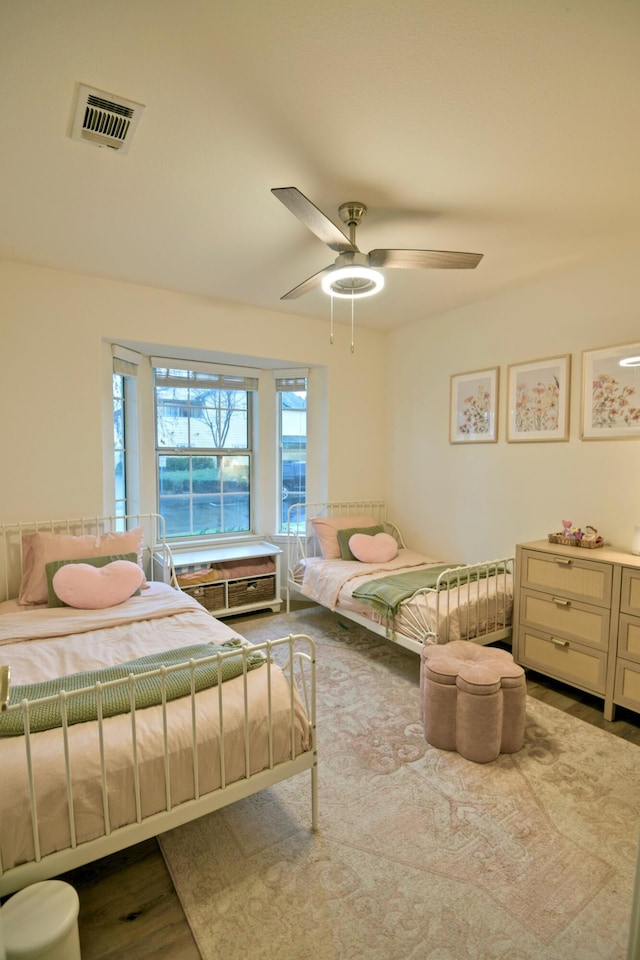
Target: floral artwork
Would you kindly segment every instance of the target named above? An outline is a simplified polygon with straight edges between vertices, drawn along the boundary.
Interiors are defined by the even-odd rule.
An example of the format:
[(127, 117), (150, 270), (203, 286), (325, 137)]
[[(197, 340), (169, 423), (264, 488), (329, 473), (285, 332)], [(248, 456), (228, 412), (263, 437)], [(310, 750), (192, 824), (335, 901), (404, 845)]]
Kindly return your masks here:
[(568, 396), (570, 357), (566, 355), (558, 357), (509, 366), (508, 401), (508, 441), (568, 440)]
[(632, 406), (633, 402), (640, 404), (640, 397), (635, 386), (625, 385), (609, 373), (603, 372), (595, 375), (592, 384), (592, 423), (594, 427), (612, 428), (623, 425), (629, 427), (640, 424), (640, 406)]
[(585, 351), (583, 359), (583, 420), (582, 439), (614, 439), (640, 437), (640, 344), (630, 344), (618, 347), (595, 351)]
[(546, 383), (538, 379), (534, 384), (529, 385), (525, 382), (518, 383), (516, 391), (516, 427), (519, 431), (528, 432), (543, 430), (556, 430), (558, 426), (559, 379), (554, 375), (551, 381)]
[(479, 384), (475, 392), (462, 400), (462, 422), (459, 429), (462, 434), (470, 435), (488, 433), (490, 428), (490, 392), (483, 384)]
[(497, 438), (497, 396), (499, 368), (489, 369), (451, 376), (451, 398), (450, 443), (478, 442), (495, 442)]

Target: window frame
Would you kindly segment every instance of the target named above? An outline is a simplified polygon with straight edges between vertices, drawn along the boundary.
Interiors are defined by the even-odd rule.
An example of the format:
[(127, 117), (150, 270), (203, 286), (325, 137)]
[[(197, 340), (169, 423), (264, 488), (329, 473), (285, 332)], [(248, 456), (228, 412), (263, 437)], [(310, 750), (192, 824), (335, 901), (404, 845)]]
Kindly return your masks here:
[[(267, 357), (260, 358), (200, 351), (197, 360), (192, 360), (193, 352), (187, 347), (176, 351), (176, 356), (158, 361), (159, 344), (122, 341), (118, 344), (109, 338), (102, 341), (109, 356), (103, 387), (103, 405), (105, 430), (103, 471), (104, 513), (114, 515), (115, 487), (113, 408), (113, 374), (117, 357), (123, 358), (133, 379), (125, 384), (136, 401), (128, 404), (127, 423), (127, 504), (129, 513), (158, 512), (159, 487), (157, 471), (154, 366), (225, 370), (237, 382), (238, 376), (255, 377), (256, 388), (252, 395), (253, 408), (250, 422), (253, 428), (250, 476), (251, 513), (250, 531), (214, 534), (201, 533), (197, 524), (194, 536), (170, 538), (174, 550), (211, 542), (229, 543), (266, 536), (278, 543), (284, 535), (282, 525), (286, 520), (287, 502), (282, 513), (282, 487), (279, 460), (279, 431), (274, 374), (290, 378), (299, 368), (288, 367), (276, 372), (276, 361)], [(325, 496), (327, 468), (325, 422), (327, 406), (327, 383), (324, 368), (304, 368), (307, 379), (307, 430), (306, 499)]]
[(284, 484), (283, 471), (285, 447), (283, 432), (283, 415), (285, 411), (283, 404), (283, 395), (287, 393), (298, 394), (305, 393), (304, 418), (305, 423), (304, 438), (304, 449), (298, 448), (298, 454), (303, 453), (303, 456), (298, 455), (296, 462), (305, 462), (305, 479), (303, 497), (296, 502), (304, 502), (307, 498), (306, 492), (308, 472), (308, 418), (309, 392), (308, 369), (274, 371), (276, 395), (277, 423), (276, 477), (277, 489), (276, 528), (280, 535), (286, 535), (288, 531), (288, 510), (294, 501), (284, 497)]
[[(251, 537), (255, 531), (255, 471), (256, 423), (258, 378), (244, 376), (240, 368), (224, 368), (212, 365), (180, 360), (160, 360), (152, 358), (153, 373), (154, 447), (157, 510), (165, 519), (167, 539), (192, 543), (201, 540), (220, 541), (238, 537)], [(231, 391), (245, 394), (246, 446), (194, 446), (191, 441), (192, 423), (200, 418), (193, 416), (189, 394), (184, 405), (180, 402), (176, 405), (186, 412), (188, 444), (175, 446), (161, 445), (159, 433), (159, 388), (168, 385), (187, 390)], [(215, 531), (196, 530), (195, 509), (199, 505), (194, 495), (193, 474), (195, 459), (210, 457), (246, 459), (247, 469), (248, 529), (226, 529)], [(189, 460), (189, 490), (183, 499), (188, 503), (189, 531), (171, 533), (171, 522), (163, 511), (161, 483), (161, 460), (163, 456)], [(218, 495), (221, 515), (224, 519), (224, 490), (222, 486)], [(175, 377), (179, 373), (187, 373), (186, 378)], [(233, 492), (226, 495), (233, 498)]]
[[(139, 461), (138, 408), (138, 378), (140, 354), (112, 343), (111, 404), (113, 439), (113, 511), (115, 516), (125, 516), (139, 512), (140, 495), (139, 488), (140, 465)], [(122, 407), (122, 454), (123, 476), (122, 480), (123, 496), (118, 498), (118, 481), (116, 477), (116, 462), (119, 449), (116, 445), (115, 406), (116, 400), (120, 400)], [(116, 379), (121, 383), (121, 396), (117, 398), (115, 389)]]

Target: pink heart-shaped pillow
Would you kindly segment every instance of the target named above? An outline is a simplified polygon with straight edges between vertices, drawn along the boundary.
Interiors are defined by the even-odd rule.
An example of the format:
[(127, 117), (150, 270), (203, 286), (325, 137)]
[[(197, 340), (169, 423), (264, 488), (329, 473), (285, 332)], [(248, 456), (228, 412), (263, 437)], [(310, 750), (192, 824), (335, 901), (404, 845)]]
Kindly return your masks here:
[(378, 533), (372, 536), (365, 534), (354, 534), (349, 540), (349, 548), (356, 559), (362, 562), (369, 563), (387, 562), (395, 557), (398, 552), (398, 545), (394, 537), (386, 533)]
[(100, 567), (82, 563), (70, 563), (63, 566), (54, 574), (52, 581), (53, 589), (60, 600), (69, 606), (80, 609), (100, 609), (120, 604), (130, 598), (141, 585), (144, 579), (144, 572), (138, 564), (125, 560), (117, 560)]

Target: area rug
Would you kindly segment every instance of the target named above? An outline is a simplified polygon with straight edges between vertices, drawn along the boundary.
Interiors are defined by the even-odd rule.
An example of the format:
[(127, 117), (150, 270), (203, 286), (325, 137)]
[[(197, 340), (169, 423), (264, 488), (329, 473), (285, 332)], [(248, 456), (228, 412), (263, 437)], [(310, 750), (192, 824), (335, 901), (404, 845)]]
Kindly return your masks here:
[(419, 717), (419, 658), (324, 609), (310, 608), (295, 613), (255, 619), (237, 625), (240, 633), (255, 641), (298, 633), (310, 634), (318, 644), (319, 832), (312, 833), (308, 772), (162, 836), (159, 842), (203, 960), (504, 960), (624, 960), (640, 821), (640, 748), (528, 696), (526, 738), (522, 751), (482, 766), (426, 744)]

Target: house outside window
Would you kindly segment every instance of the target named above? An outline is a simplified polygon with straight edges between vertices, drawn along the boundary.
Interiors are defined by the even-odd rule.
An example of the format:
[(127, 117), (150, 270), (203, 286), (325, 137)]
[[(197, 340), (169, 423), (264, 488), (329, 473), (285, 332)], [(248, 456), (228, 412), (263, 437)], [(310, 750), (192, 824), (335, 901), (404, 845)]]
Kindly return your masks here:
[(156, 419), (156, 452), (158, 491), (158, 511), (165, 519), (167, 536), (175, 538), (243, 534), (252, 532), (253, 393), (258, 388), (258, 379), (241, 372), (231, 372), (206, 364), (180, 364), (177, 360), (174, 367), (153, 358)]

